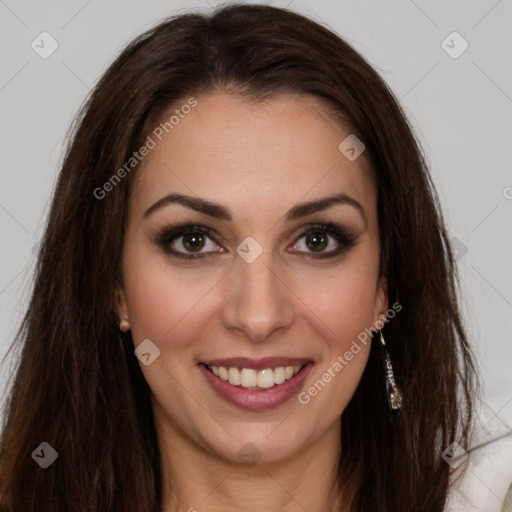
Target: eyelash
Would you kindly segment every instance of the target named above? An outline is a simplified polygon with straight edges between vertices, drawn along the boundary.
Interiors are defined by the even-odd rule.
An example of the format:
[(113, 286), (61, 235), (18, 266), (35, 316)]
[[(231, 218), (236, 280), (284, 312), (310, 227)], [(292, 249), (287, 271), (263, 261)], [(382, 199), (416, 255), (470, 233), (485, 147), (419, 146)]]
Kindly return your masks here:
[[(200, 253), (194, 254), (188, 253), (182, 253), (170, 248), (171, 243), (184, 236), (194, 233), (199, 233), (207, 236), (218, 245), (220, 245), (216, 238), (214, 230), (202, 225), (198, 225), (191, 223), (173, 227), (165, 227), (155, 238), (155, 242), (159, 246), (168, 254), (173, 257), (186, 260), (202, 259), (210, 253)], [(308, 253), (304, 254), (298, 253), (297, 255), (302, 258), (326, 259), (334, 257), (349, 249), (355, 245), (357, 237), (354, 231), (350, 229), (341, 227), (330, 223), (320, 223), (310, 225), (297, 236), (297, 241), (309, 234), (321, 232), (331, 236), (340, 244), (339, 248), (329, 252), (320, 254)]]

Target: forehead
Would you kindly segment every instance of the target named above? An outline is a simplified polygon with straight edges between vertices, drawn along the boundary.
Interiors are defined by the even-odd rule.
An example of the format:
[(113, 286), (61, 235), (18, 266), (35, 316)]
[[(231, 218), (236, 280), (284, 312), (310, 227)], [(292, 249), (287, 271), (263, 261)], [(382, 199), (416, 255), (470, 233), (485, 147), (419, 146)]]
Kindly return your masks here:
[(375, 199), (375, 190), (370, 175), (370, 167), (364, 153), (354, 161), (350, 161), (337, 147), (352, 133), (332, 116), (323, 104), (316, 97), (285, 93), (267, 102), (253, 102), (231, 94), (219, 92), (196, 98), (197, 104), (194, 108), (180, 110), (180, 103), (175, 104), (162, 119), (163, 124), (179, 109), (179, 122), (161, 133), (161, 140), (150, 133), (155, 145), (144, 159), (135, 183), (134, 208), (143, 207), (145, 203), (157, 201), (162, 195), (174, 192), (196, 195), (213, 201), (227, 204), (234, 211), (246, 211), (251, 208), (281, 208), (299, 201), (313, 199), (340, 192), (354, 196), (369, 207)]

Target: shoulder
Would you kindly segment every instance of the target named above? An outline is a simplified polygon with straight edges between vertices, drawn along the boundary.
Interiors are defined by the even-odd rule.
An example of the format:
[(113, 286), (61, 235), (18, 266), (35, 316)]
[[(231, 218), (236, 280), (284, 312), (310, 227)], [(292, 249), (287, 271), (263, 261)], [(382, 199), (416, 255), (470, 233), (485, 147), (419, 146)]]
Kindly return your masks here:
[(511, 485), (505, 498), (505, 499), (501, 512), (512, 512), (512, 483)]
[(482, 418), (481, 425), (477, 427), (475, 438), (469, 451), (461, 457), (462, 465), (454, 472), (454, 477), (460, 476), (459, 480), (454, 483), (449, 492), (447, 504), (444, 512), (512, 512), (512, 430), (495, 416), (491, 419)]

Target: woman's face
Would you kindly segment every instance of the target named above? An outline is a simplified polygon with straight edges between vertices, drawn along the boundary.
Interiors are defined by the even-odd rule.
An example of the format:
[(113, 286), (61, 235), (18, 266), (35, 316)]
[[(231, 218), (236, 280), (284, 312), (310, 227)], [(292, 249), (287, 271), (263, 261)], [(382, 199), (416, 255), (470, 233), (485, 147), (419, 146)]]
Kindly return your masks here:
[[(149, 151), (137, 173), (130, 204), (123, 264), (124, 283), (116, 294), (119, 316), (129, 321), (135, 347), (140, 346), (141, 368), (152, 392), (155, 420), (161, 434), (230, 460), (271, 462), (285, 459), (338, 429), (341, 415), (361, 379), (371, 345), (358, 342), (358, 335), (374, 324), (387, 309), (386, 282), (378, 277), (379, 255), (376, 188), (370, 177), (364, 152), (356, 160), (347, 158), (338, 147), (351, 133), (333, 121), (314, 97), (286, 94), (263, 105), (220, 92), (196, 99), (198, 103), (160, 140), (152, 134), (156, 146)], [(198, 227), (179, 230), (187, 223)]]

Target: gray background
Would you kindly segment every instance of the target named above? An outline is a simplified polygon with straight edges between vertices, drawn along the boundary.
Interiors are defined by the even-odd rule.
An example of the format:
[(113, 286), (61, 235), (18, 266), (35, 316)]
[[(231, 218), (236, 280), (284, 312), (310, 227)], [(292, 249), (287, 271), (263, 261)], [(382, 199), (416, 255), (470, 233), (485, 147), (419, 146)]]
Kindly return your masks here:
[[(512, 40), (512, 9), (511, 0), (459, 2), (436, 1), (336, 2), (332, 0), (302, 1), (271, 2), (277, 6), (287, 6), (325, 24), (345, 38), (375, 66), (399, 98), (426, 153), (441, 198), (448, 227), (458, 251), (462, 286), (463, 312), (475, 347), (485, 386), (482, 408), (495, 423), (512, 425), (512, 320), (512, 228), (512, 175), (510, 171), (512, 119)], [(62, 155), (63, 142), (70, 123), (85, 96), (126, 42), (168, 15), (184, 9), (209, 9), (215, 1), (56, 1), (52, 2), (0, 0), (1, 73), (0, 77), (1, 147), (0, 225), (2, 244), (2, 263), (0, 267), (0, 359), (5, 355), (27, 303), (34, 260), (33, 250), (41, 234), (50, 196)], [(58, 42), (58, 49), (45, 60), (31, 48), (31, 44), (45, 30)], [(441, 47), (444, 40), (455, 30), (470, 44), (467, 50), (454, 59)], [(0, 371), (0, 400), (8, 384), (9, 356)], [(454, 51), (461, 49), (460, 41), (447, 39)]]

